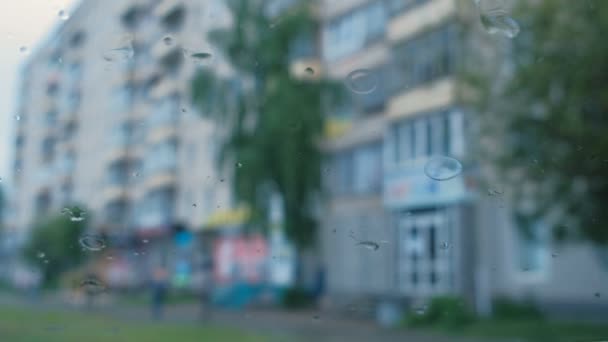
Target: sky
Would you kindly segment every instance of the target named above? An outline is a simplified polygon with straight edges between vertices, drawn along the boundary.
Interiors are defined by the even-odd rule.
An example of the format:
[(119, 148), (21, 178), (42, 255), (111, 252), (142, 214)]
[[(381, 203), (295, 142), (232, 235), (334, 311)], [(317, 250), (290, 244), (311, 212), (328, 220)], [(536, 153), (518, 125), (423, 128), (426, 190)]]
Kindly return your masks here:
[(60, 24), (62, 20), (59, 15), (59, 11), (64, 10), (69, 14), (71, 9), (76, 5), (77, 0), (18, 0), (14, 1), (2, 0), (0, 4), (0, 127), (0, 176), (3, 185), (9, 184), (12, 176), (11, 166), (13, 153), (12, 148), (14, 139), (15, 117), (17, 113), (16, 103), (20, 81), (20, 71), (28, 56), (19, 51), (21, 46), (27, 46), (30, 51), (35, 50), (37, 45), (44, 41), (54, 27)]

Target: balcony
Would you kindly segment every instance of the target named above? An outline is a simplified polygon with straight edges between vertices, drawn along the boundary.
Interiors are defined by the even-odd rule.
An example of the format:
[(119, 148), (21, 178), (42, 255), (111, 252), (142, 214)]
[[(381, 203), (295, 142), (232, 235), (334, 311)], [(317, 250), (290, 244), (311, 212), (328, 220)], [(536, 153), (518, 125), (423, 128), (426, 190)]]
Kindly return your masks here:
[(455, 100), (455, 87), (454, 80), (450, 78), (445, 78), (423, 87), (418, 87), (411, 91), (406, 90), (400, 94), (396, 94), (389, 102), (387, 112), (389, 117), (393, 119), (401, 118), (413, 115), (417, 113), (448, 106), (452, 104)]
[(145, 181), (144, 186), (147, 191), (151, 191), (164, 188), (171, 187), (175, 186), (177, 182), (177, 178), (174, 170), (166, 169), (164, 170), (160, 170), (156, 172), (149, 176), (147, 176)]
[(434, 0), (420, 5), (393, 18), (388, 25), (387, 35), (389, 40), (393, 42), (407, 39), (416, 35), (420, 32), (445, 21), (447, 18), (456, 14), (456, 1), (452, 0)]
[(383, 196), (385, 205), (389, 208), (406, 208), (409, 210), (419, 208), (457, 203), (472, 198), (472, 191), (469, 189), (471, 182), (466, 181), (465, 177), (461, 175), (448, 181), (436, 181), (428, 177), (425, 173), (424, 168), (428, 158), (418, 158), (407, 163), (403, 163), (386, 168), (384, 173)]
[(126, 192), (124, 187), (119, 185), (113, 184), (115, 185), (109, 184), (103, 188), (102, 195), (103, 202), (106, 203), (116, 201), (127, 198), (127, 192)]

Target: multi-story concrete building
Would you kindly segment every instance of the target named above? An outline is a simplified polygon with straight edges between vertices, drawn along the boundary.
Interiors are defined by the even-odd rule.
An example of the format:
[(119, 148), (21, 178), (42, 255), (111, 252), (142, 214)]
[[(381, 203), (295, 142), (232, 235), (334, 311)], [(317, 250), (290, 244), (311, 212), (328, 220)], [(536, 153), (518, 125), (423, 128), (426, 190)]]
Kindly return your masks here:
[[(218, 149), (213, 122), (200, 117), (190, 103), (190, 82), (199, 66), (210, 66), (222, 73), (230, 74), (230, 70), (205, 40), (205, 33), (215, 25), (224, 25), (228, 17), (225, 9), (214, 2), (189, 0), (103, 1), (88, 0), (82, 2), (66, 21), (31, 55), (24, 68), (15, 146), (15, 193), (12, 225), (24, 233), (36, 218), (53, 213), (59, 214), (64, 206), (79, 204), (91, 211), (93, 229), (104, 229), (108, 234), (133, 233), (144, 236), (166, 233), (173, 222), (181, 222), (191, 227), (201, 227), (214, 212), (231, 208), (228, 174), (218, 174), (215, 162)], [(206, 58), (196, 58), (201, 52)]]
[[(361, 298), (415, 302), (439, 295), (457, 295), (466, 298), (482, 312), (490, 310), (490, 299), (499, 296), (521, 298), (528, 295), (534, 297), (540, 305), (567, 303), (599, 304), (593, 293), (605, 291), (608, 274), (591, 254), (592, 245), (570, 246), (569, 254), (551, 258), (553, 246), (548, 236), (531, 241), (520, 237), (502, 197), (505, 189), (493, 191), (482, 189), (476, 151), (475, 118), (465, 104), (466, 87), (460, 73), (473, 59), (499, 53), (510, 44), (508, 38), (490, 35), (483, 30), (474, 2), (466, 0), (349, 0), (323, 2), (321, 43), (323, 68), (330, 77), (344, 80), (353, 91), (351, 106), (332, 109), (329, 114), (329, 137), (324, 144), (328, 157), (328, 164), (324, 172), (329, 195), (321, 235), (322, 250), (326, 261), (329, 298), (337, 305)], [(460, 176), (447, 181), (434, 181), (424, 173), (425, 164), (434, 156), (451, 156), (461, 161), (465, 168)], [(369, 250), (361, 241), (377, 242), (377, 250)], [(591, 267), (563, 269), (564, 262), (570, 265), (581, 264)]]

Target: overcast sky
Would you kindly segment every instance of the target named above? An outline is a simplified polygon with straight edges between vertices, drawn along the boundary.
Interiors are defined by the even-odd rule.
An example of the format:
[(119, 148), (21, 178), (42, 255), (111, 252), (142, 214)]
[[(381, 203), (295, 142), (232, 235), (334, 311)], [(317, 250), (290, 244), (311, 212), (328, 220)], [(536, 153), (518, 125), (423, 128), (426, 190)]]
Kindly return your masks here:
[(61, 22), (58, 13), (62, 9), (69, 13), (76, 3), (76, 0), (0, 0), (0, 113), (3, 113), (0, 117), (0, 176), (3, 184), (10, 182), (12, 175), (10, 168), (13, 153), (12, 149), (13, 133), (15, 125), (17, 91), (19, 87), (21, 66), (28, 56), (19, 52), (20, 46), (27, 46), (30, 50), (34, 49), (41, 41), (45, 39), (53, 27)]

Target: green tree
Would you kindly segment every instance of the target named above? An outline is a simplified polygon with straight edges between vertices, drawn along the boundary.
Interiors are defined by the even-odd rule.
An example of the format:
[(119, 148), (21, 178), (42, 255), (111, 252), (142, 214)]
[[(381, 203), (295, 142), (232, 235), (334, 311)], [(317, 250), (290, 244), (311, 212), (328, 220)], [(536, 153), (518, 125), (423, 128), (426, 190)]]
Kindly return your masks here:
[(322, 139), (323, 121), (322, 100), (328, 97), (339, 99), (341, 91), (334, 83), (318, 79), (319, 70), (308, 69), (302, 70), (307, 77), (295, 77), (289, 72), (296, 48), (311, 44), (317, 28), (306, 1), (302, 6), (294, 6), (277, 18), (266, 15), (267, 1), (233, 0), (227, 3), (233, 18), (233, 27), (210, 32), (209, 39), (220, 50), (236, 73), (236, 77), (222, 79), (210, 69), (202, 69), (193, 82), (193, 101), (204, 115), (214, 118), (224, 130), (220, 165), (234, 165), (234, 190), (237, 198), (249, 204), (253, 209), (252, 226), (267, 227), (268, 196), (273, 192), (278, 192), (283, 198), (286, 235), (300, 248), (314, 243), (316, 224), (314, 209), (316, 198), (320, 191), (321, 153), (318, 142)]
[(61, 274), (62, 273), (81, 264), (85, 259), (85, 254), (79, 244), (79, 239), (85, 230), (86, 224), (86, 220), (78, 221), (74, 221), (67, 217), (62, 215), (59, 215), (43, 219), (33, 225), (30, 237), (23, 251), (25, 259), (42, 270), (45, 284), (55, 284)]
[(541, 0), (537, 1), (522, 1), (512, 14), (521, 24), (521, 33), (513, 41), (497, 36), (487, 36), (502, 41), (498, 44), (501, 56), (490, 61), (498, 72), (472, 75), (471, 80), (479, 96), (476, 103), (480, 113), (482, 143), (484, 155), (496, 166), (500, 182), (506, 182), (518, 219), (527, 220), (541, 217), (553, 227), (554, 237), (558, 239), (584, 239), (603, 246), (608, 245), (608, 211), (604, 210), (608, 197), (608, 115), (608, 48), (604, 35), (608, 30), (608, 1)]

